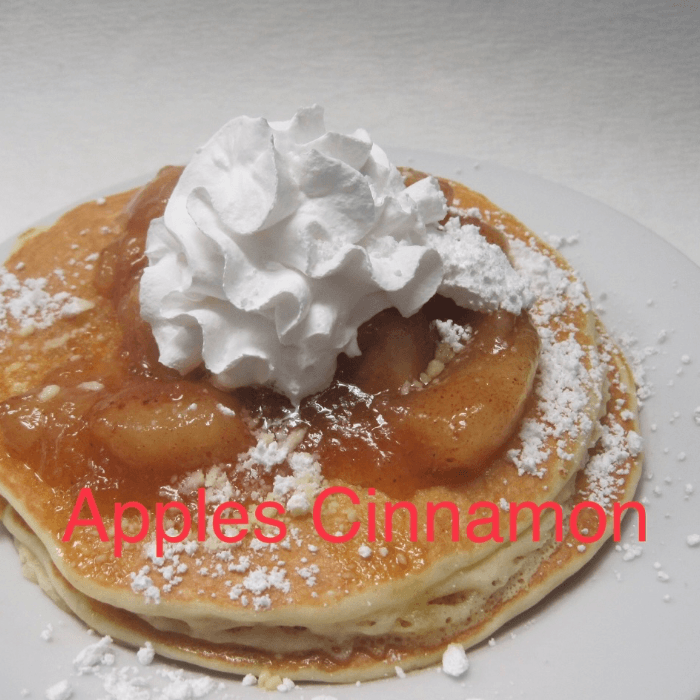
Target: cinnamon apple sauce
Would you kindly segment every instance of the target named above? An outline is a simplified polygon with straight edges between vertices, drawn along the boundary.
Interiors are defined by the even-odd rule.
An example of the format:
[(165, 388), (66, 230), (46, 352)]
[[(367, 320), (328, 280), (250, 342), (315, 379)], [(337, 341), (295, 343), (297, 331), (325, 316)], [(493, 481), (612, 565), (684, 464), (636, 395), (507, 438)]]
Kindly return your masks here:
[[(70, 361), (58, 366), (37, 386), (0, 404), (0, 427), (10, 451), (50, 485), (78, 493), (81, 487), (90, 486), (99, 504), (132, 499), (151, 506), (163, 491), (192, 471), (219, 465), (245, 494), (270, 492), (273, 477), (261, 472), (256, 478), (235, 470), (238, 457), (255, 444), (254, 431), (284, 426), (304, 430), (299, 450), (315, 454), (327, 479), (351, 479), (356, 486), (376, 488), (392, 497), (407, 499), (418, 489), (435, 484), (461, 482), (479, 477), (500, 453), (515, 430), (532, 389), (539, 349), (538, 336), (525, 310), (519, 316), (503, 311), (484, 313), (463, 309), (451, 300), (437, 295), (409, 319), (394, 309), (384, 310), (360, 327), (358, 338), (361, 355), (351, 358), (341, 354), (332, 385), (293, 406), (287, 398), (261, 385), (223, 391), (212, 385), (206, 370), (200, 367), (184, 375), (161, 364), (150, 326), (140, 317), (139, 280), (147, 261), (144, 251), (149, 221), (161, 215), (183, 169), (168, 166), (123, 205), (123, 195), (107, 199), (117, 237), (101, 251), (92, 280), (96, 294), (104, 298), (116, 323), (118, 339), (102, 345), (89, 361)], [(434, 321), (449, 321), (471, 330), (468, 342), (457, 352), (440, 338)], [(474, 224), (486, 239), (508, 251), (503, 233), (478, 219), (462, 217), (462, 223)], [(85, 219), (76, 215), (68, 224), (79, 233), (92, 213), (85, 212)], [(418, 181), (422, 174), (405, 170), (406, 182)], [(443, 192), (451, 205), (452, 189), (443, 182)]]

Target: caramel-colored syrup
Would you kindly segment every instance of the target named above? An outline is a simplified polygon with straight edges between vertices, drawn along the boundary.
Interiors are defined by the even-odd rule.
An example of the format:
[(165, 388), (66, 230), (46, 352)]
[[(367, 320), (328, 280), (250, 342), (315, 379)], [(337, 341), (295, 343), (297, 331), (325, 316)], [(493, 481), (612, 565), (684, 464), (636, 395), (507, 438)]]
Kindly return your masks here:
[[(361, 327), (358, 339), (363, 354), (357, 358), (340, 357), (334, 382), (319, 394), (306, 398), (296, 410), (283, 397), (262, 386), (223, 392), (211, 386), (202, 368), (184, 377), (159, 363), (157, 347), (148, 324), (140, 316), (138, 293), (140, 276), (147, 262), (144, 250), (149, 221), (161, 215), (181, 172), (181, 168), (165, 168), (131, 200), (114, 222), (122, 232), (117, 240), (102, 251), (94, 276), (94, 287), (113, 309), (112, 320), (121, 330), (122, 344), (86, 367), (71, 363), (54, 368), (38, 388), (0, 403), (0, 428), (13, 455), (25, 461), (47, 484), (75, 493), (88, 485), (100, 503), (133, 500), (149, 505), (189, 473), (219, 464), (240, 489), (243, 503), (251, 492), (268, 493), (274, 475), (261, 469), (256, 477), (235, 468), (240, 455), (255, 443), (255, 429), (279, 429), (283, 424), (306, 428), (306, 436), (299, 449), (313, 452), (320, 460), (325, 478), (342, 480), (357, 487), (373, 487), (393, 497), (408, 498), (415, 490), (434, 484), (467, 480), (484, 471), (514, 429), (531, 377), (525, 365), (537, 361), (537, 339), (527, 315), (481, 314), (462, 309), (438, 296), (408, 320), (393, 310), (384, 311)], [(407, 390), (434, 356), (438, 341), (433, 320), (448, 319), (473, 327), (474, 339), (426, 389)], [(449, 457), (464, 433), (449, 426), (500, 401), (500, 410), (515, 412), (511, 419), (481, 440), (486, 446), (470, 463)], [(485, 224), (471, 220), (491, 242), (506, 247), (504, 236)], [(488, 382), (464, 369), (470, 367), (488, 368)], [(61, 390), (47, 401), (42, 391), (46, 385), (57, 385)], [(530, 379), (519, 387), (514, 372)], [(103, 387), (85, 391), (85, 381)], [(514, 354), (522, 357), (521, 366), (513, 365)], [(447, 441), (446, 450), (437, 448), (436, 441)]]

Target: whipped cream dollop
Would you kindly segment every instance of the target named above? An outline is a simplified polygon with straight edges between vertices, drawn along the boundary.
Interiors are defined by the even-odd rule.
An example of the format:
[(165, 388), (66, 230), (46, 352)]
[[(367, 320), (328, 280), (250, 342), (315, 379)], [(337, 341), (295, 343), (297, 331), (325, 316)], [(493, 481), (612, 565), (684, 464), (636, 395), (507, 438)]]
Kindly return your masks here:
[(163, 364), (185, 373), (204, 363), (215, 384), (226, 389), (263, 383), (288, 396), (293, 403), (330, 385), (339, 353), (358, 356), (357, 327), (385, 308), (396, 307), (405, 317), (414, 314), (437, 292), (451, 298), (461, 305), (474, 310), (504, 309), (516, 314), (531, 301), (527, 284), (498, 246), (488, 244), (473, 225), (461, 226), (457, 217), (440, 226), (448, 208), (436, 180), (430, 176), (406, 187), (399, 172), (363, 129), (348, 135), (325, 131), (323, 110), (316, 106), (298, 111), (290, 121), (270, 122), (261, 118), (238, 117), (225, 125), (199, 150), (186, 167), (167, 204), (163, 217), (153, 220), (148, 231), (146, 251), (149, 262), (141, 280), (140, 297), (142, 316), (152, 327)]

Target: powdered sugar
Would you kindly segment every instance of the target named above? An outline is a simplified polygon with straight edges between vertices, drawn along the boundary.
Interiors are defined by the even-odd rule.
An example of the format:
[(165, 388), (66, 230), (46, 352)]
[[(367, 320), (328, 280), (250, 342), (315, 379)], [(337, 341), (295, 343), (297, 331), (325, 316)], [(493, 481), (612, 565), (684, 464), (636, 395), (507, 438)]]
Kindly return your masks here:
[(616, 550), (624, 553), (622, 557), (623, 561), (631, 561), (636, 558), (642, 556), (643, 551), (643, 547), (639, 544), (633, 544), (625, 543), (621, 545), (616, 545)]
[(294, 516), (300, 516), (311, 512), (312, 505), (315, 498), (321, 491), (323, 483), (320, 464), (311, 454), (303, 452), (295, 452), (289, 455), (288, 462), (292, 470), (291, 476), (275, 475), (273, 490), (273, 496), (282, 503), (286, 497), (287, 511)]
[(84, 691), (89, 688), (94, 688), (94, 681), (98, 682), (104, 694), (99, 694), (100, 700), (198, 700), (211, 697), (213, 693), (224, 689), (225, 684), (206, 675), (188, 673), (182, 669), (159, 667), (144, 675), (143, 659), (145, 653), (150, 659), (154, 648), (147, 642), (136, 654), (138, 665), (117, 662), (117, 655), (124, 652), (113, 646), (111, 638), (107, 636), (86, 647), (75, 657), (71, 677), (57, 682), (45, 691), (46, 700), (69, 700), (75, 697), (97, 697), (93, 694), (86, 695)]
[[(637, 396), (640, 407), (653, 395), (653, 385), (649, 380), (647, 376), (645, 364), (648, 358), (658, 354), (659, 349), (653, 346), (639, 347), (639, 342), (637, 338), (628, 333), (624, 333), (618, 338), (618, 342), (629, 360), (637, 389)], [(659, 343), (664, 342), (660, 338)], [(664, 341), (667, 336), (663, 335)]]
[(242, 587), (255, 595), (259, 595), (270, 589), (277, 589), (283, 592), (289, 592), (290, 588), (290, 583), (286, 578), (286, 571), (278, 567), (274, 567), (270, 570), (266, 567), (258, 567), (247, 575), (243, 580)]
[(590, 458), (585, 470), (591, 485), (590, 499), (607, 509), (611, 507), (616, 492), (619, 487), (620, 478), (626, 473), (623, 466), (629, 458), (638, 456), (641, 451), (641, 437), (634, 431), (626, 432), (622, 426), (616, 424), (612, 426), (602, 426), (602, 434), (600, 438), (600, 442), (604, 449)]
[(459, 217), (453, 217), (445, 223), (445, 233), (430, 233), (427, 238), (443, 259), (444, 269), (444, 279), (437, 292), (452, 299), (460, 306), (476, 310), (491, 311), (499, 308), (518, 314), (531, 304), (533, 297), (525, 277), (514, 272), (506, 255), (495, 255), (494, 251), (500, 253), (500, 249), (482, 236), (477, 226), (469, 224), (462, 226)]
[(84, 648), (76, 657), (73, 662), (74, 669), (78, 675), (91, 674), (95, 673), (100, 666), (110, 666), (114, 664), (115, 657), (111, 649), (112, 640), (110, 636), (105, 636), (96, 643)]
[(150, 570), (150, 566), (144, 566), (136, 573), (130, 574), (132, 580), (131, 587), (132, 591), (136, 593), (142, 593), (147, 602), (160, 603), (160, 589), (154, 585), (152, 578), (148, 576)]
[(605, 370), (595, 353), (587, 354), (576, 338), (576, 327), (567, 324), (563, 316), (573, 307), (588, 313), (590, 304), (582, 282), (577, 276), (560, 268), (545, 254), (519, 240), (512, 240), (511, 245), (517, 269), (525, 271), (537, 298), (529, 312), (540, 335), (541, 351), (537, 377), (534, 390), (538, 400), (539, 415), (537, 419), (524, 420), (520, 430), (522, 448), (509, 450), (508, 455), (518, 469), (519, 475), (528, 474), (541, 477), (545, 475), (541, 465), (551, 454), (547, 438), (556, 438), (556, 448), (561, 458), (566, 459), (565, 447), (569, 440), (592, 431), (593, 423), (586, 410), (591, 393), (599, 398)]
[(443, 672), (452, 677), (460, 677), (469, 669), (469, 662), (466, 654), (462, 646), (458, 644), (449, 644), (443, 654), (442, 661), (442, 666)]
[(372, 553), (372, 549), (368, 546), (364, 544), (358, 548), (358, 552), (359, 556), (365, 559), (371, 557)]
[[(93, 307), (92, 302), (74, 296), (67, 291), (60, 291), (52, 294), (47, 289), (51, 280), (45, 277), (21, 279), (3, 267), (0, 270), (0, 334), (10, 330), (10, 320), (19, 324), (21, 333), (33, 329), (42, 329), (50, 326), (60, 319), (73, 317)], [(52, 276), (57, 276), (62, 283), (60, 276), (55, 271)]]
[(45, 694), (46, 700), (70, 700), (74, 695), (72, 687), (67, 680), (62, 680), (47, 689)]
[(282, 682), (276, 687), (278, 692), (286, 693), (292, 691), (295, 687), (295, 683), (291, 679), (287, 678), (283, 678)]
[(456, 353), (464, 349), (474, 333), (470, 326), (463, 326), (456, 323), (450, 319), (446, 320), (442, 320), (436, 319), (433, 323), (439, 334), (442, 342), (447, 343), (452, 349)]
[(294, 516), (301, 516), (310, 512), (314, 498), (319, 494), (323, 486), (321, 466), (312, 454), (295, 450), (305, 435), (303, 430), (293, 430), (282, 437), (270, 432), (260, 432), (256, 445), (240, 456), (237, 467), (237, 472), (244, 472), (255, 478), (260, 473), (269, 474), (276, 467), (286, 462), (291, 469), (291, 474), (276, 473), (274, 477), (272, 496), (276, 502), (286, 506), (287, 512)]
[(208, 676), (192, 677), (186, 676), (184, 671), (180, 670), (170, 670), (161, 672), (168, 682), (161, 690), (162, 696), (162, 700), (193, 700), (205, 697), (217, 688), (218, 683)]
[(150, 642), (146, 642), (144, 646), (139, 649), (137, 653), (137, 659), (140, 664), (144, 666), (150, 665), (153, 661), (155, 654), (154, 648)]

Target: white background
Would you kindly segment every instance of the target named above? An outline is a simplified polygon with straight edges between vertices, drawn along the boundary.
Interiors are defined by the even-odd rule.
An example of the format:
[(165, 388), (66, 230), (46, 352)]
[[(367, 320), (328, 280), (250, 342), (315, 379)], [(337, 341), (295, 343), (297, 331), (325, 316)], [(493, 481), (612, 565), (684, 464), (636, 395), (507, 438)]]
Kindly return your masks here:
[[(0, 0), (0, 241), (53, 212), (118, 183), (151, 173), (166, 163), (181, 163), (227, 119), (242, 114), (286, 120), (298, 107), (317, 102), (325, 106), (328, 126), (341, 131), (364, 126), (380, 145), (435, 151), (484, 162), (479, 175), (488, 184), (491, 172), (504, 172), (493, 196), (542, 233), (540, 220), (568, 235), (581, 229), (589, 239), (565, 251), (584, 272), (597, 298), (608, 292), (609, 321), (642, 337), (642, 345), (654, 343), (660, 329), (676, 329), (648, 369), (658, 391), (643, 413), (648, 465), (640, 496), (650, 501), (650, 540), (641, 559), (626, 563), (611, 549), (569, 589), (567, 604), (537, 608), (532, 629), (521, 631), (533, 619), (499, 635), (498, 654), (476, 652), (466, 685), (436, 686), (432, 697), (532, 698), (561, 696), (562, 691), (590, 699), (601, 688), (624, 686), (636, 697), (696, 697), (700, 673), (696, 662), (700, 598), (697, 550), (686, 547), (685, 536), (698, 530), (700, 432), (692, 417), (699, 398), (698, 270), (625, 220), (551, 186), (543, 186), (485, 164), (491, 161), (564, 185), (604, 203), (643, 224), (700, 264), (700, 6), (699, 0), (572, 1), (346, 0), (220, 2)], [(9, 538), (0, 537), (2, 576), (0, 604), (0, 695), (15, 698), (25, 686), (38, 699), (49, 684), (69, 676), (72, 658), (86, 643), (85, 631), (21, 578)], [(56, 642), (48, 648), (38, 635), (48, 621), (56, 625)], [(548, 194), (557, 201), (540, 212), (527, 193)], [(667, 568), (672, 581), (659, 584), (653, 561)], [(432, 671), (417, 676), (416, 684), (433, 688)], [(386, 697), (383, 684), (367, 684), (374, 697)], [(355, 698), (354, 687), (333, 690), (339, 698)], [(81, 684), (75, 697), (104, 697), (100, 689), (89, 695)], [(391, 685), (392, 692), (411, 698), (410, 687)], [(698, 493), (688, 498), (683, 484), (694, 482)], [(694, 361), (687, 367), (678, 359), (688, 353)], [(122, 649), (119, 654), (133, 664), (133, 654)], [(606, 644), (596, 643), (604, 623)], [(542, 687), (542, 667), (550, 685)], [(237, 683), (234, 695), (247, 696)]]
[(110, 185), (150, 172), (168, 162), (182, 162), (225, 121), (240, 114), (286, 120), (297, 107), (317, 102), (325, 106), (328, 126), (342, 131), (364, 126), (380, 145), (427, 149), (493, 161), (560, 183), (597, 199), (644, 224), (700, 264), (700, 12), (698, 0), (575, 2), (571, 0), (513, 2), (441, 0), (312, 0), (305, 2), (200, 2), (127, 0), (123, 2), (0, 0), (0, 240), (21, 231), (38, 218)]

